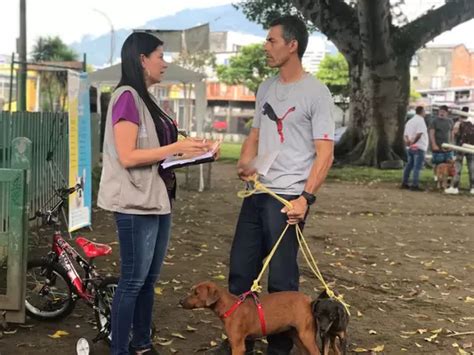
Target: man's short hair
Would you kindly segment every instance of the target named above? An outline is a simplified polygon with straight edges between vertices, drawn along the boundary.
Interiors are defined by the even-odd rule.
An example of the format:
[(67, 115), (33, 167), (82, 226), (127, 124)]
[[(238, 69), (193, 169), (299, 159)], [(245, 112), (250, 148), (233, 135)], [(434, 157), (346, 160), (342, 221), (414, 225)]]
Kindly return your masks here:
[(469, 112), (469, 107), (468, 106), (464, 106), (464, 108), (463, 106), (461, 110), (464, 112)]
[(420, 114), (424, 112), (424, 107), (422, 106), (417, 106), (415, 110), (416, 114), (420, 115)]
[(439, 107), (439, 110), (442, 110), (448, 112), (449, 110), (448, 111), (448, 106), (444, 105), (443, 105)]
[(282, 27), (283, 37), (286, 43), (290, 42), (292, 40), (296, 40), (298, 43), (298, 55), (301, 60), (307, 48), (309, 34), (305, 23), (300, 17), (292, 15), (288, 15), (277, 18), (270, 23), (270, 27), (281, 25)]

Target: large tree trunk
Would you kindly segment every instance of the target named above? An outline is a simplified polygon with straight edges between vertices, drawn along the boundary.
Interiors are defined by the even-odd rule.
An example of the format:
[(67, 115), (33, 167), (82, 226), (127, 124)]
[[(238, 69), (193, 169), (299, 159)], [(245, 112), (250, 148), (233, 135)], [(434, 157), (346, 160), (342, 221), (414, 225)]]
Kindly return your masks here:
[[(290, 0), (293, 5), (337, 46), (349, 62), (351, 83), (350, 106), (350, 126), (336, 147), (335, 156), (345, 162), (380, 167), (394, 165), (386, 162), (398, 161), (406, 156), (403, 141), (403, 131), (409, 96), (409, 67), (411, 58), (419, 48), (440, 34), (474, 17), (474, 0), (449, 0), (442, 6), (430, 11), (402, 27), (392, 25), (391, 0), (357, 0), (352, 7), (344, 0)], [(274, 0), (270, 3), (282, 2)]]
[(336, 157), (345, 162), (358, 165), (383, 166), (383, 162), (400, 160), (405, 158), (403, 139), (403, 131), (409, 95), (409, 60), (400, 59), (396, 62), (392, 60), (386, 63), (379, 64), (372, 69), (362, 63), (352, 64), (350, 71), (351, 80), (350, 115), (350, 121), (348, 129), (336, 147)]

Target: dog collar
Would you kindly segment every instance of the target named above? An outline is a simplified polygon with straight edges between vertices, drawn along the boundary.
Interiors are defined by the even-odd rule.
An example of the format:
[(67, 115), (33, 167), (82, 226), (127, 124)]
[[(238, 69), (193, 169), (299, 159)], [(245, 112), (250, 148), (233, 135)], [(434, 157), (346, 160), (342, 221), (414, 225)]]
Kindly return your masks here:
[(247, 291), (239, 296), (238, 300), (232, 305), (230, 309), (223, 314), (222, 318), (224, 319), (230, 317), (233, 313), (246, 299), (250, 294), (253, 297), (255, 304), (257, 308), (257, 311), (260, 322), (262, 332), (263, 336), (266, 336), (266, 324), (262, 305), (258, 297), (255, 293), (251, 291)]

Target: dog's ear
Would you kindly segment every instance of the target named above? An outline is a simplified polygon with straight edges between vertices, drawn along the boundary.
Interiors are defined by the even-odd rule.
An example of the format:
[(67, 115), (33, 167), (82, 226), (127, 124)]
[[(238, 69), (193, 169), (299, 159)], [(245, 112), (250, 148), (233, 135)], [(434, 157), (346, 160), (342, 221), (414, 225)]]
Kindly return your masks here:
[(314, 300), (311, 304), (311, 308), (313, 315), (316, 315), (318, 307), (320, 303), (320, 299), (316, 299), (318, 300)]
[(220, 297), (220, 294), (218, 289), (216, 285), (210, 284), (207, 287), (207, 291), (206, 306), (209, 307), (217, 302)]
[(343, 305), (342, 304), (338, 306), (338, 321), (339, 325), (344, 325), (347, 321), (347, 316), (346, 311)]
[(326, 289), (324, 289), (319, 295), (317, 299), (319, 300), (322, 299), (326, 299), (330, 297), (328, 295)]

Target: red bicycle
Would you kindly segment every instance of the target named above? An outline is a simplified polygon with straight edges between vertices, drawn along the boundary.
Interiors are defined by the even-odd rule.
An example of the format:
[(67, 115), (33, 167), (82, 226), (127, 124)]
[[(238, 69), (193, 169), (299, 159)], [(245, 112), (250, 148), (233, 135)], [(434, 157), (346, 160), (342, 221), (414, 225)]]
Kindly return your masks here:
[[(27, 286), (25, 304), (27, 314), (35, 319), (44, 320), (56, 320), (66, 317), (73, 311), (76, 301), (80, 298), (94, 310), (99, 332), (93, 341), (104, 339), (109, 342), (111, 338), (110, 324), (112, 300), (119, 281), (119, 277), (102, 277), (98, 272), (94, 263), (95, 258), (111, 254), (112, 250), (110, 246), (93, 242), (81, 236), (75, 239), (75, 243), (83, 252), (87, 259), (82, 256), (63, 238), (60, 230), (59, 213), (64, 213), (64, 206), (70, 194), (78, 191), (83, 187), (79, 184), (71, 188), (59, 189), (55, 192), (57, 201), (50, 209), (37, 211), (32, 219), (41, 218), (43, 225), (50, 225), (56, 227), (53, 235), (51, 251), (45, 256), (28, 262), (26, 282)], [(76, 265), (82, 269), (82, 278), (76, 268)]]

